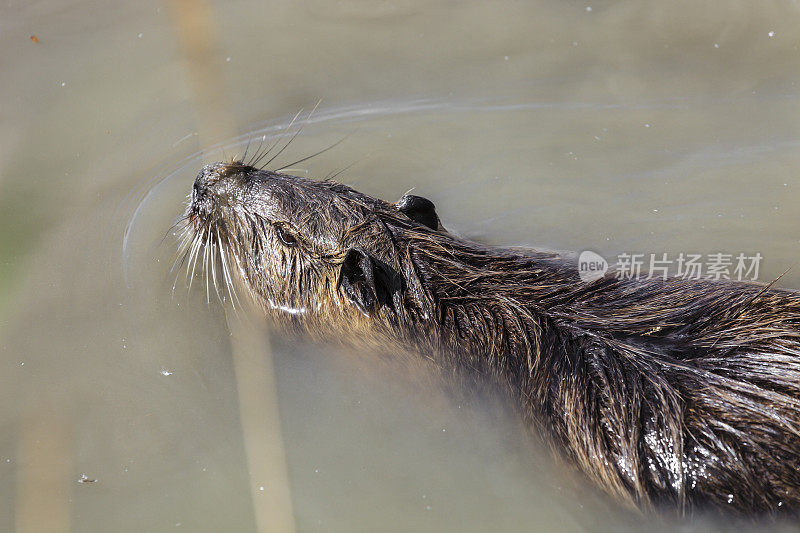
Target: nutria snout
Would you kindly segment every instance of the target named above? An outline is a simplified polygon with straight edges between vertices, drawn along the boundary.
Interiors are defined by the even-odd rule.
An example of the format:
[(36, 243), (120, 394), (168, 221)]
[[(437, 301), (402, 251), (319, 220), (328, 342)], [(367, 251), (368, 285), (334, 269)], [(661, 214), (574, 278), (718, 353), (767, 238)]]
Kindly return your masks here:
[(496, 248), (465, 240), (444, 231), (431, 201), (409, 195), (393, 205), (336, 183), (289, 176), (234, 162), (206, 166), (198, 175), (185, 219), (190, 235), (185, 247), (190, 260), (196, 261), (204, 249), (230, 292), (235, 278), (277, 325), (323, 339), (334, 337), (377, 346), (396, 346), (433, 357), (442, 368), (460, 368), (507, 387), (524, 417), (563, 456), (608, 493), (620, 501), (642, 509), (671, 508), (685, 514), (708, 508), (743, 514), (798, 514), (800, 503), (800, 293), (743, 282), (675, 279), (622, 279), (609, 275), (583, 283), (573, 262), (557, 254)]

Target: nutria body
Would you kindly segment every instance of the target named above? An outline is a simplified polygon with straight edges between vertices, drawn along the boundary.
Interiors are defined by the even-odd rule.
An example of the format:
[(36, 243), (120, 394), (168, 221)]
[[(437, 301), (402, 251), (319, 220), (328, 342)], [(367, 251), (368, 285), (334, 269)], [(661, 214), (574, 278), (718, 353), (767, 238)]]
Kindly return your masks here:
[(708, 509), (751, 515), (800, 513), (800, 293), (755, 284), (674, 279), (619, 279), (611, 275), (586, 283), (580, 280), (575, 264), (553, 253), (499, 249), (457, 238), (443, 229), (430, 201), (410, 196), (395, 205), (361, 194), (344, 185), (283, 175), (236, 163), (208, 164), (197, 177), (186, 216), (189, 260), (198, 258), (204, 242), (227, 286), (235, 275), (273, 321), (287, 329), (325, 338), (342, 337), (374, 345), (403, 346), (434, 360), (444, 369), (459, 369), (506, 385), (523, 415), (552, 446), (604, 490), (623, 502), (642, 509), (669, 508), (685, 514)]

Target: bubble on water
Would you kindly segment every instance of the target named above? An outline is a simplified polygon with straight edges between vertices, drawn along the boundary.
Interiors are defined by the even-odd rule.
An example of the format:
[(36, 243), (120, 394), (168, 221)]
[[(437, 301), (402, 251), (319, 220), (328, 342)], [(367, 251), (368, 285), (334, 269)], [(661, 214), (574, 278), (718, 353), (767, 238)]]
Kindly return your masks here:
[(775, 34), (775, 32), (774, 31), (770, 31), (769, 33), (768, 31), (768, 35), (771, 39)]
[(83, 472), (78, 480), (78, 483), (95, 483), (99, 480), (90, 478), (84, 473)]

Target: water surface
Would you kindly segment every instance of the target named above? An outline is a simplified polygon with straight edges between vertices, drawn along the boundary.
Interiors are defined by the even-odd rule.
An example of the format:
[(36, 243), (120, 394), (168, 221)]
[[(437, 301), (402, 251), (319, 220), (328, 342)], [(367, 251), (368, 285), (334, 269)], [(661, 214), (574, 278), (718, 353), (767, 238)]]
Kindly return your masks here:
[[(771, 281), (800, 259), (800, 98), (800, 6), (784, 2), (517, 2), (268, 2), (21, 2), (0, 5), (0, 102), (0, 443), (0, 528), (89, 531), (256, 531), (260, 488), (275, 480), (254, 478), (235, 365), (236, 345), (224, 308), (196, 287), (190, 292), (169, 273), (176, 242), (167, 234), (202, 163), (241, 153), (247, 140), (279, 134), (298, 110), (320, 106), (275, 165), (286, 164), (347, 138), (335, 148), (298, 166), (296, 173), (318, 178), (345, 169), (336, 179), (390, 201), (410, 189), (433, 200), (446, 227), (465, 236), (499, 244), (597, 252), (612, 261), (621, 253), (762, 254), (760, 280)], [(331, 349), (272, 338), (271, 351), (279, 424), (266, 424), (282, 442), (292, 521), (298, 531), (598, 531), (670, 529), (673, 525), (629, 516), (590, 492), (577, 490), (537, 449), (513, 415), (487, 397), (462, 404), (434, 386), (416, 384)], [(725, 522), (694, 521), (687, 530), (727, 529)], [(777, 284), (800, 289), (800, 272), (795, 267)]]

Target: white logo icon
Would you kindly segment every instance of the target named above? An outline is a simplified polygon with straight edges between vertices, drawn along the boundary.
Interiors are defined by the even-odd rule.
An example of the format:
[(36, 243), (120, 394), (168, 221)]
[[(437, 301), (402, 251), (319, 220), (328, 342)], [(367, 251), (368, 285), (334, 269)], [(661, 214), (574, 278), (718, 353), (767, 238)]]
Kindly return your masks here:
[(608, 269), (608, 263), (603, 257), (596, 253), (588, 250), (582, 252), (578, 259), (578, 270), (581, 280), (588, 283), (601, 278), (604, 276)]

